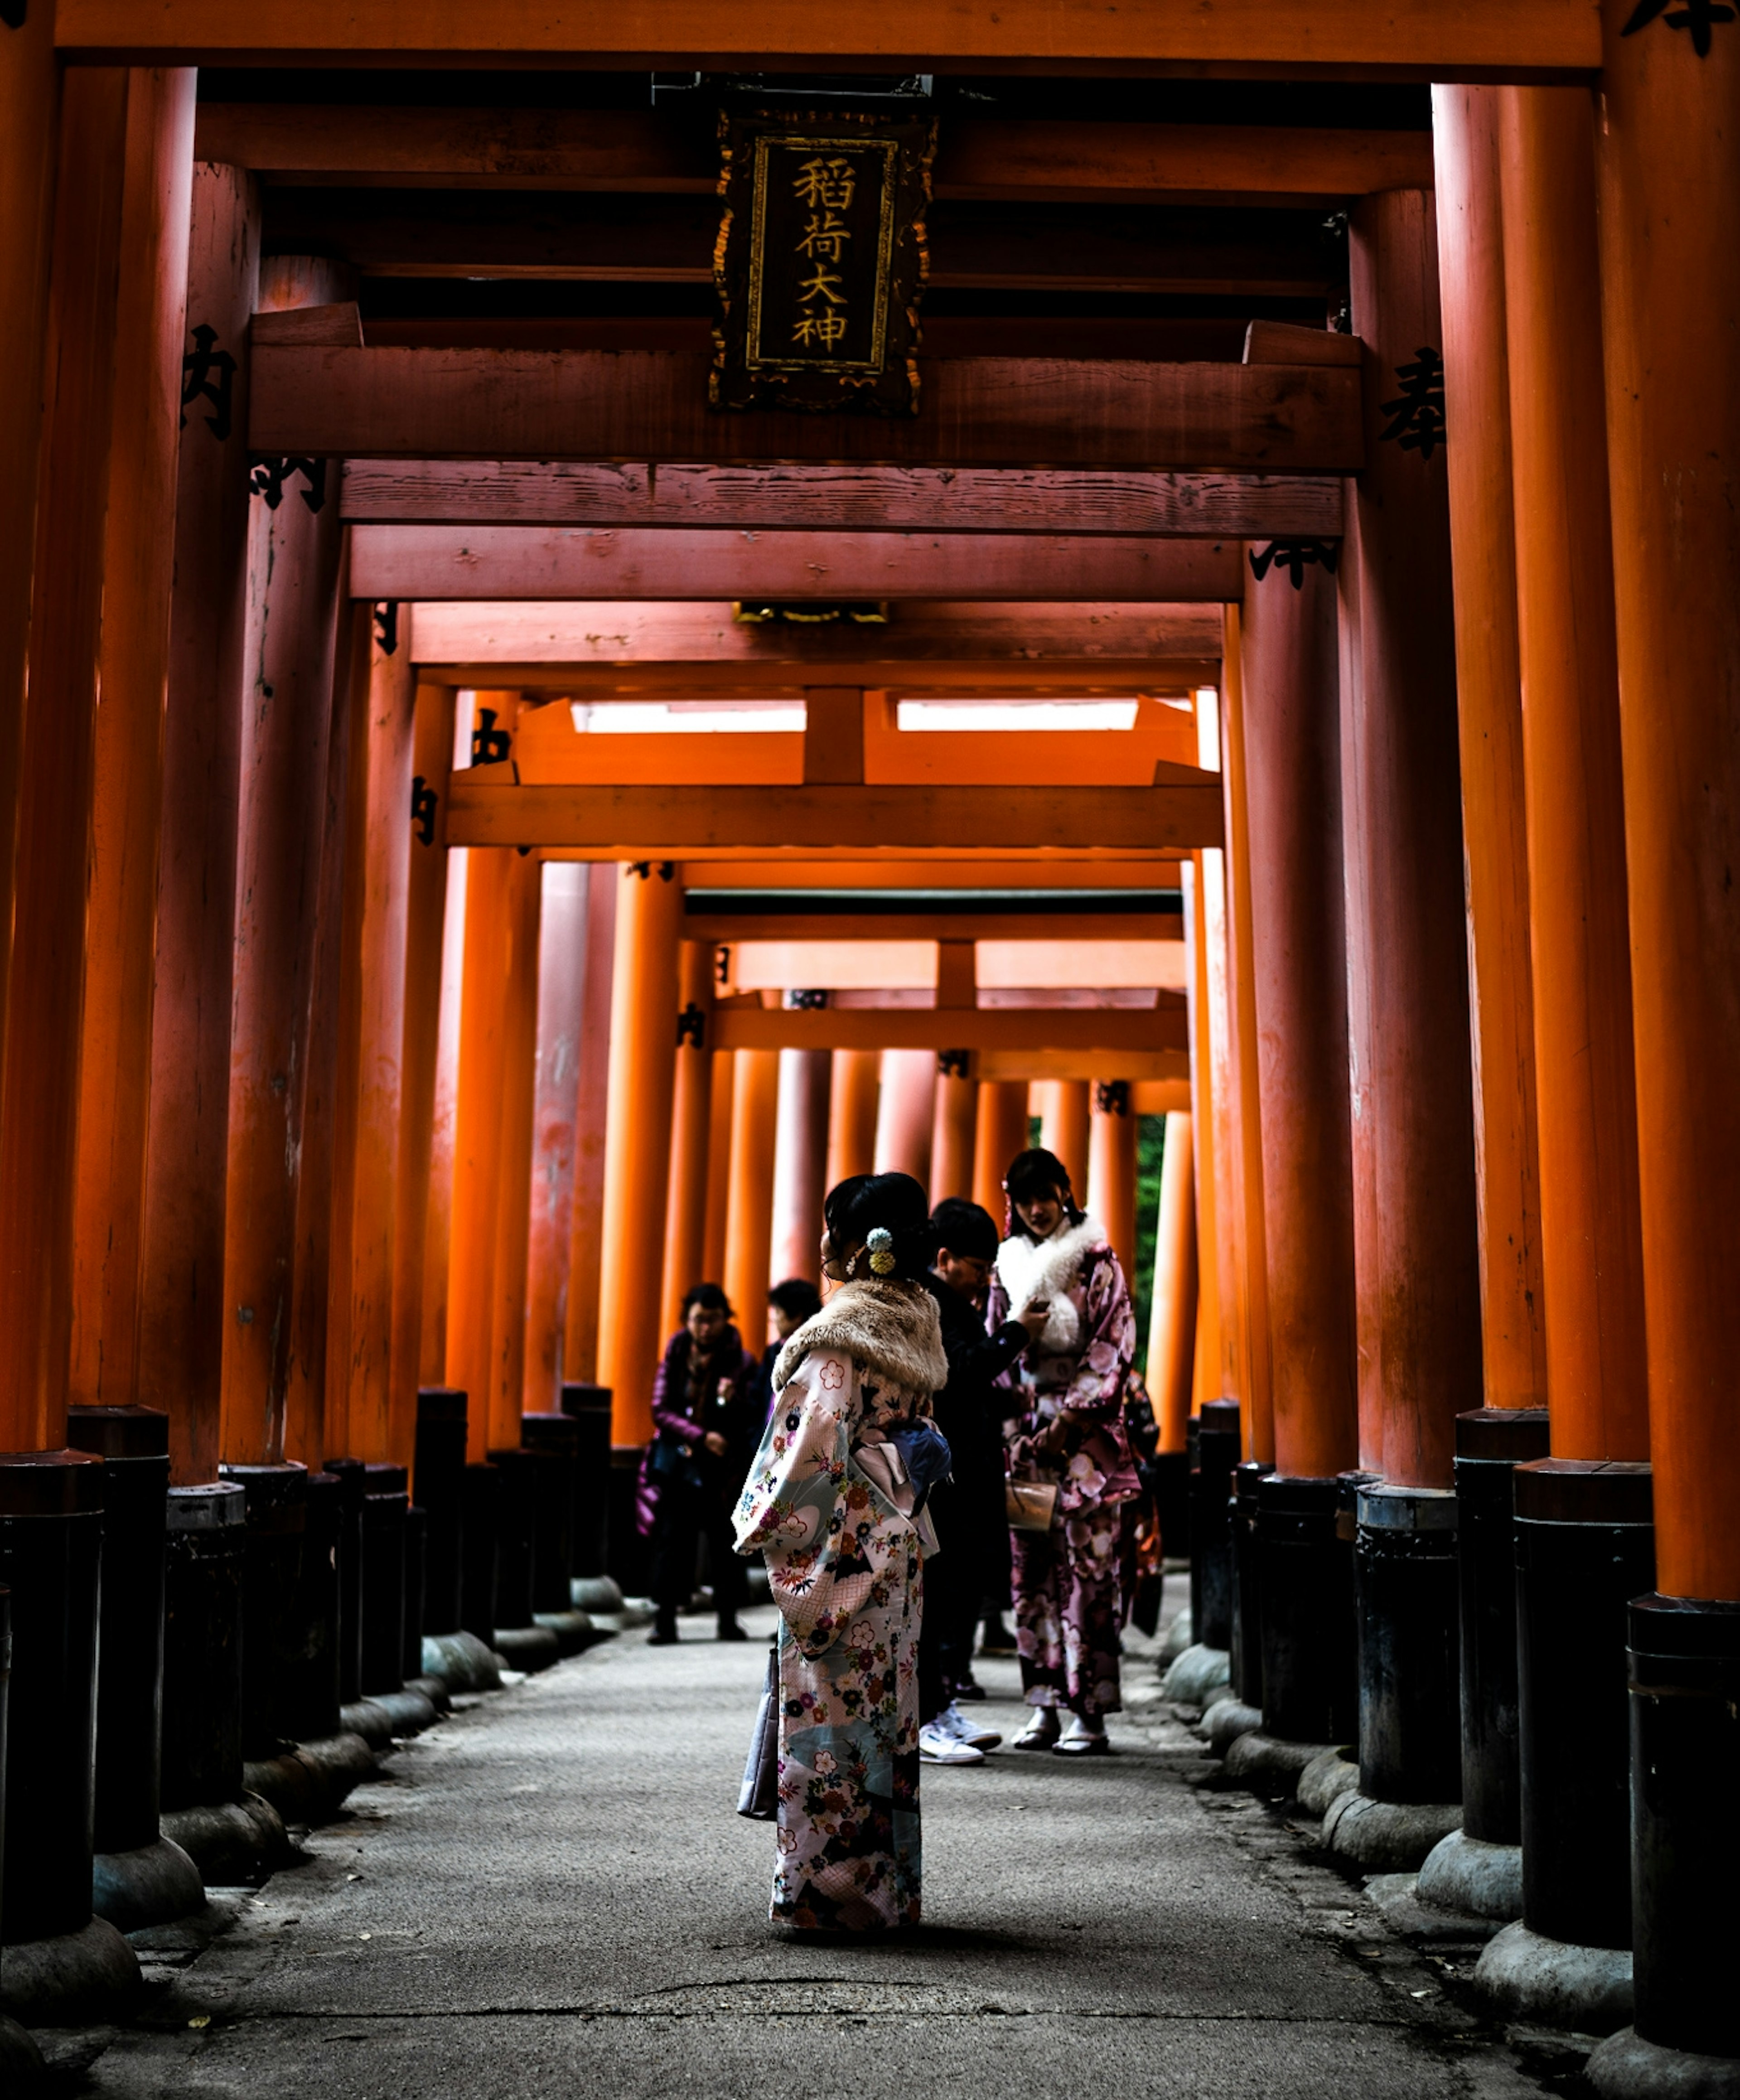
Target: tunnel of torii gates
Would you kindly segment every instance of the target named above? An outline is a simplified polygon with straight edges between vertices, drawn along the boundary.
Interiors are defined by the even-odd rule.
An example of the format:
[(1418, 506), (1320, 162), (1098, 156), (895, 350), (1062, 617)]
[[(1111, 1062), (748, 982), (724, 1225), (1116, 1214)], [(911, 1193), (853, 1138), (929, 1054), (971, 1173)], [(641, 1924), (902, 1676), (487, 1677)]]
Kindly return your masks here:
[[(811, 1272), (823, 1186), (875, 1163), (988, 1204), (1033, 1112), (1130, 1260), (1136, 1118), (1168, 1116), (1148, 1368), (1205, 1683), (1225, 1665), (1271, 1772), (1358, 1745), (1327, 1839), (1355, 1866), (1424, 1868), (1418, 1898), (1499, 1925), (1480, 1973), (1496, 2003), (1601, 2033), (1601, 2092), (1740, 2091), (1740, 22), (1707, 0), (1251, 0), (732, 8), (690, 0), (574, 11), (443, 0), (15, 0), (0, 8), (0, 774), (7, 933), (0, 980), (0, 1565), (14, 1629), (1, 1976), (11, 2012), (63, 2023), (121, 2001), (137, 1970), (123, 1936), (256, 1864), (364, 1758), (350, 1724), (412, 1726), (424, 1693), (572, 1630), (618, 1571), (653, 1369), (687, 1282), (723, 1279), (755, 1343), (769, 1280)], [(708, 404), (720, 100), (751, 91), (792, 110), (935, 118), (927, 285), (912, 413)]]

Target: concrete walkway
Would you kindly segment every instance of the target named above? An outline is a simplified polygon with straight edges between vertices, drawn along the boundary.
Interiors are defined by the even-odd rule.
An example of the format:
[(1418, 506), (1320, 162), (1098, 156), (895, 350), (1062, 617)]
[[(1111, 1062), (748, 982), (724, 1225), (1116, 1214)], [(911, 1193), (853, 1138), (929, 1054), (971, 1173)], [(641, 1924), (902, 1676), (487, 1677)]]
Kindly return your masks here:
[[(89, 2037), (45, 2036), (69, 2094), (350, 2100), (351, 2096), (696, 2096), (742, 2100), (816, 2090), (832, 2096), (1152, 2094), (1231, 2100), (1432, 2100), (1541, 2093), (1500, 2036), (1471, 2014), (1453, 1977), (1387, 1935), (1368, 1905), (1270, 1810), (1205, 1785), (1200, 1745), (1159, 1708), (1152, 1660), (1132, 1661), (1133, 1690), (1147, 1702), (1113, 1724), (1117, 1757), (1085, 1762), (1003, 1751), (980, 1768), (924, 1768), (925, 1926), (889, 1945), (793, 1945), (764, 1923), (773, 1833), (732, 1813), (764, 1650), (715, 1645), (697, 1617), (680, 1650), (650, 1650), (632, 1633), (460, 1713), (394, 1756), (392, 1776), (354, 1795), (348, 1819), (309, 1838), (305, 1864), (215, 1901), (205, 1930), (157, 1935), (149, 2008), (137, 2027)], [(996, 1696), (978, 1711), (1010, 1735), (1020, 1723), (1014, 1664), (980, 1665)]]

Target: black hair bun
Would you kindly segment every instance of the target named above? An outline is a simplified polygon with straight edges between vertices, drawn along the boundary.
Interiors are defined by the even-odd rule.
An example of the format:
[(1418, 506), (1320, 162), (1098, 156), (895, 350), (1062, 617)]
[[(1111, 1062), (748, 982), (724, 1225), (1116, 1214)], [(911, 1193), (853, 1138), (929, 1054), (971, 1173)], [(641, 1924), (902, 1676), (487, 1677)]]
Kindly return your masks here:
[[(901, 1172), (849, 1176), (829, 1193), (823, 1207), (830, 1261), (842, 1274), (852, 1249), (869, 1246), (870, 1259), (861, 1259), (854, 1273), (855, 1280), (872, 1275), (884, 1281), (916, 1280), (927, 1273), (937, 1243), (924, 1188), (915, 1178)], [(872, 1241), (872, 1234), (886, 1234), (886, 1240)]]

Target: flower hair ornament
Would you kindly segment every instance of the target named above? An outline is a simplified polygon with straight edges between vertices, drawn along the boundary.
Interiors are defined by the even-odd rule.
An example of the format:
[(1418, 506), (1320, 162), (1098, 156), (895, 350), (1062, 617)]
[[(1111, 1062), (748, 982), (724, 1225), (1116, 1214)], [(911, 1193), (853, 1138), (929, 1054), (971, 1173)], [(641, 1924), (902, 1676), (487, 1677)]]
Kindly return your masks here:
[(871, 1229), (866, 1238), (870, 1270), (876, 1275), (884, 1277), (892, 1273), (896, 1267), (893, 1235), (887, 1227), (878, 1226)]

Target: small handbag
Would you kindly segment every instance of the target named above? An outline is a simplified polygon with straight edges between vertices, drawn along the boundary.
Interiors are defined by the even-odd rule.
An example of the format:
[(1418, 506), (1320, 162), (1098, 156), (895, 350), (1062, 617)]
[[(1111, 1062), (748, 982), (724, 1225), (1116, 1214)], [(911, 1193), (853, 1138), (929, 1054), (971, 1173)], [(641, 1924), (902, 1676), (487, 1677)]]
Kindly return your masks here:
[(777, 1644), (769, 1648), (765, 1682), (761, 1693), (740, 1789), (737, 1812), (745, 1818), (763, 1821), (776, 1820), (777, 1800), (779, 1703), (778, 1652)]
[(1010, 1525), (1013, 1529), (1038, 1532), (1048, 1531), (1055, 1522), (1059, 1489), (1055, 1482), (1011, 1478), (1006, 1480), (1006, 1515)]

